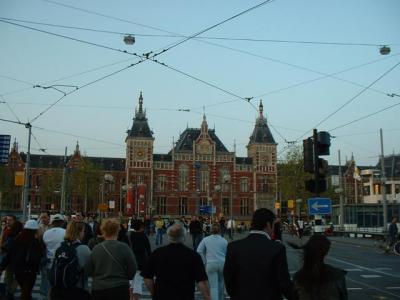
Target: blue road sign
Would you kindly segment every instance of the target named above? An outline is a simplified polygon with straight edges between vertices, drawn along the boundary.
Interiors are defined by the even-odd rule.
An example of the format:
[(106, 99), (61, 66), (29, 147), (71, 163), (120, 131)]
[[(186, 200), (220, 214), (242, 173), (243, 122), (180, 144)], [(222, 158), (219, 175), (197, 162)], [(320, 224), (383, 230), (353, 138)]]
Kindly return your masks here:
[(8, 158), (10, 149), (10, 142), (11, 136), (9, 135), (0, 135), (0, 164), (5, 164), (8, 162)]
[(200, 206), (200, 213), (203, 214), (211, 214), (212, 212), (212, 207), (209, 205), (204, 205)]
[(329, 198), (309, 198), (308, 201), (308, 214), (311, 215), (322, 215), (331, 214), (332, 210), (331, 199)]

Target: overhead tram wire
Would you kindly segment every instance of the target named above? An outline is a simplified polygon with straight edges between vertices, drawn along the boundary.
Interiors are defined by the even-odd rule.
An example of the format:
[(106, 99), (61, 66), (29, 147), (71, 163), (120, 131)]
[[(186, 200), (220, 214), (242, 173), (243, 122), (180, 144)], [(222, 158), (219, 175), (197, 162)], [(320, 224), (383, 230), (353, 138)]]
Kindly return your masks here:
[[(307, 83), (315, 81), (323, 78), (330, 77), (334, 78), (338, 80), (353, 84), (360, 87), (364, 87), (364, 86), (349, 80), (342, 79), (331, 75), (307, 68), (289, 63), (255, 54), (250, 52), (237, 49), (230, 47), (228, 47), (213, 43), (208, 43), (216, 46), (229, 49), (234, 51), (243, 53), (265, 59), (302, 69), (312, 72), (325, 75), (323, 77), (293, 85), (282, 89), (286, 89), (298, 86)], [(46, 31), (10, 22), (5, 21), (7, 23), (15, 25), (49, 34), (68, 39), (80, 42), (94, 46), (97, 46), (106, 49), (129, 54), (140, 57), (146, 60), (149, 59), (149, 54), (153, 52), (148, 52), (146, 57), (141, 56), (137, 54), (111, 47), (96, 43), (94, 43), (79, 39)], [(379, 93), (384, 94), (387, 96), (392, 96), (386, 92), (381, 91), (374, 89), (370, 89)], [(166, 51), (161, 51), (150, 57), (153, 57), (160, 54)], [(255, 97), (257, 98), (262, 97), (272, 92)], [(222, 104), (231, 102), (235, 101), (228, 101), (220, 104)], [(170, 47), (166, 49), (171, 49)]]
[(345, 127), (349, 125), (360, 121), (373, 116), (380, 113), (390, 109), (396, 107), (400, 105), (400, 102), (397, 103), (392, 105), (391, 105), (379, 110), (369, 114), (363, 116), (354, 120), (344, 124), (331, 129), (328, 131), (334, 131), (341, 128)]
[(144, 62), (144, 60), (140, 60), (135, 63), (133, 63), (123, 68), (106, 75), (85, 84), (76, 88), (76, 89), (69, 92), (64, 95), (58, 99), (47, 108), (40, 113), (35, 117), (33, 118), (31, 122), (35, 121), (41, 116), (57, 104), (63, 99), (67, 96), (68, 96), (82, 89), (100, 81), (126, 70), (143, 62)]
[(354, 96), (352, 97), (338, 108), (320, 121), (311, 129), (307, 131), (302, 135), (298, 138), (295, 140), (297, 141), (303, 137), (308, 133), (314, 128), (316, 128), (334, 115), (356, 99), (372, 86), (392, 71), (398, 66), (400, 65), (400, 62), (396, 63), (396, 64), (386, 71), (376, 79), (367, 86), (364, 88)]
[[(65, 7), (90, 14), (103, 17), (114, 20), (127, 23), (132, 24), (146, 28), (149, 28), (157, 31), (164, 32), (170, 34), (177, 35), (180, 37), (189, 38), (184, 35), (169, 31), (156, 27), (142, 24), (128, 20), (108, 15), (69, 5), (66, 5), (55, 1), (49, 0), (41, 0), (43, 1), (64, 7)], [(238, 52), (269, 60), (270, 58), (265, 57), (246, 51), (230, 47), (225, 46), (220, 44), (210, 42), (202, 40), (198, 40), (198, 41), (222, 48), (228, 49), (232, 51)], [(274, 59), (270, 59), (278, 63), (282, 63), (296, 68), (305, 69), (308, 71), (328, 75), (324, 73), (300, 66), (294, 64), (286, 63), (282, 61)], [(344, 82), (353, 83), (352, 81), (334, 77), (333, 78), (344, 81)], [(383, 93), (387, 95), (387, 93), (373, 89), (377, 92)], [(355, 85), (363, 87), (364, 86), (357, 84), (359, 83), (354, 83)], [(197, 40), (198, 36), (191, 38)], [(371, 44), (364, 44), (367, 45), (373, 45)], [(262, 97), (263, 95), (256, 97)]]
[[(375, 47), (379, 47), (383, 45), (399, 45), (399, 43), (361, 43), (339, 42), (308, 41), (300, 40), (289, 40), (267, 39), (248, 38), (238, 37), (224, 37), (202, 36), (198, 36), (194, 39), (212, 40), (233, 41), (262, 42), (271, 43), (284, 43), (303, 44), (322, 45), (345, 46), (358, 46)], [(98, 33), (112, 34), (117, 35), (124, 35), (128, 34), (136, 36), (145, 37), (154, 37), (177, 38), (188, 38), (189, 36), (174, 34), (147, 34), (128, 32), (122, 32), (82, 27), (76, 26), (62, 25), (58, 24), (24, 20), (12, 18), (0, 17), (0, 19), (17, 22), (31, 24), (39, 25), (58, 28), (67, 29), (86, 31)], [(161, 30), (158, 27), (157, 30)], [(144, 26), (143, 24), (140, 25)]]
[[(275, 0), (267, 0), (263, 2), (248, 9), (237, 14), (218, 23), (196, 33), (187, 38), (184, 39), (164, 49), (163, 50), (152, 55), (151, 58), (153, 58), (172, 49), (189, 40), (199, 35), (219, 26), (244, 14), (248, 12), (258, 8)], [(61, 37), (70, 39), (88, 44), (93, 45), (99, 46), (107, 49), (125, 53), (140, 57), (138, 54), (120, 50), (118, 49), (102, 45), (77, 39), (54, 33), (50, 33), (50, 32), (15, 23), (3, 20), (0, 20), (2, 22), (11, 24), (33, 30)], [(34, 118), (33, 121), (35, 120), (64, 98), (67, 95), (65, 95), (59, 99), (52, 105), (47, 109)], [(140, 62), (150, 59), (148, 55), (145, 60), (141, 60)], [(248, 102), (251, 104), (253, 103)]]
[(174, 48), (189, 40), (194, 38), (219, 26), (247, 13), (251, 11), (259, 8), (274, 1), (275, 0), (266, 0), (241, 12), (234, 15), (224, 20), (206, 28), (188, 37), (186, 37), (180, 41), (171, 45), (159, 52), (152, 55), (153, 58)]
[(26, 85), (32, 86), (34, 84), (23, 80), (18, 79), (8, 76), (4, 75), (0, 75), (1, 78), (3, 78), (17, 82), (22, 83)]

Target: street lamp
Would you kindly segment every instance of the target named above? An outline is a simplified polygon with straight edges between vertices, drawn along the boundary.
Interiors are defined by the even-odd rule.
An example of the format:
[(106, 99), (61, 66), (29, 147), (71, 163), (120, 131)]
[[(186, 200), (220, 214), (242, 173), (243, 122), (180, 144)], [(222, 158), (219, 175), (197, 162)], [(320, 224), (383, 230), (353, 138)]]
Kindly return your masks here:
[(230, 218), (231, 236), (233, 237), (233, 201), (233, 183), (230, 175), (229, 174), (225, 174), (223, 177), (223, 180), (225, 184), (230, 184)]
[(119, 206), (119, 212), (121, 218), (122, 215), (122, 193), (127, 191), (128, 190), (128, 186), (126, 185), (121, 185), (120, 188)]
[(129, 34), (128, 34), (124, 36), (124, 40), (123, 38), (125, 44), (128, 45), (133, 45), (135, 42), (135, 37)]

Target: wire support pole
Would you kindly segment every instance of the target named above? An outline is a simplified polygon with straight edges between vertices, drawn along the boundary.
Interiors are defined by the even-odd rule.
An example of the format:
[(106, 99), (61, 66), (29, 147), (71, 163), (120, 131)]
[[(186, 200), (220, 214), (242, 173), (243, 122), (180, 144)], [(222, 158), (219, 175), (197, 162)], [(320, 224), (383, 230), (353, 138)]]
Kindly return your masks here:
[(384, 156), (383, 137), (383, 133), (381, 128), (380, 131), (380, 135), (381, 155), (381, 192), (382, 196), (383, 216), (383, 229), (385, 233), (387, 230), (388, 219), (387, 212), (387, 202), (386, 187), (385, 166)]
[(32, 126), (30, 123), (26, 123), (25, 126), (28, 130), (28, 146), (26, 162), (25, 166), (24, 183), (23, 196), (22, 203), (23, 217), (23, 221), (25, 222), (30, 218), (28, 210), (29, 202), (29, 196), (28, 198), (29, 192), (29, 186), (30, 166), (30, 153), (31, 141), (31, 137), (32, 131), (31, 133)]

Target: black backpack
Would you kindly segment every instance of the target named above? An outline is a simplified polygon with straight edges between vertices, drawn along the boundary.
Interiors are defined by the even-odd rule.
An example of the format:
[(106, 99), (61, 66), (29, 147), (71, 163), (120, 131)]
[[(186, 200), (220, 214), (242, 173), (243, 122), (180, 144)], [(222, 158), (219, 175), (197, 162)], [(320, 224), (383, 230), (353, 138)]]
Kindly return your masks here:
[(80, 268), (78, 261), (76, 248), (82, 244), (78, 243), (72, 243), (64, 241), (56, 251), (54, 259), (50, 270), (48, 276), (49, 282), (52, 287), (63, 288), (71, 288), (75, 286), (78, 282), (82, 272), (81, 266)]

